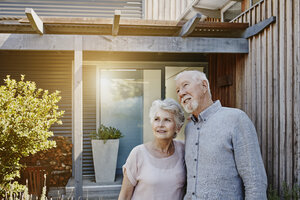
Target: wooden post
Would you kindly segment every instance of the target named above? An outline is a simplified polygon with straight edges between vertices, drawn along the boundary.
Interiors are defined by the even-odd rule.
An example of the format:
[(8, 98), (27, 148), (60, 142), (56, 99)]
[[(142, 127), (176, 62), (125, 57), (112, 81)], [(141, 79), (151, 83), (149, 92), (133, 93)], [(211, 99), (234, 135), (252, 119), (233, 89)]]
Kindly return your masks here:
[(25, 11), (27, 17), (34, 31), (35, 30), (38, 34), (43, 35), (44, 31), (43, 24), (43, 22), (35, 12), (32, 8), (26, 8)]
[(75, 36), (74, 47), (75, 47), (74, 54), (74, 58), (73, 81), (73, 108), (74, 112), (73, 121), (73, 133), (74, 143), (73, 147), (75, 167), (74, 171), (75, 181), (75, 199), (78, 200), (83, 199), (82, 178), (82, 163), (83, 141), (83, 124), (82, 101), (82, 90), (83, 86), (82, 81), (82, 36)]
[(179, 34), (181, 37), (185, 37), (189, 35), (191, 33), (192, 33), (196, 26), (200, 20), (201, 19), (201, 15), (200, 13), (196, 13), (196, 14), (193, 18), (188, 21), (183, 25), (181, 30)]
[(112, 35), (114, 36), (118, 35), (119, 27), (120, 18), (121, 12), (120, 10), (115, 10), (115, 11), (112, 27)]

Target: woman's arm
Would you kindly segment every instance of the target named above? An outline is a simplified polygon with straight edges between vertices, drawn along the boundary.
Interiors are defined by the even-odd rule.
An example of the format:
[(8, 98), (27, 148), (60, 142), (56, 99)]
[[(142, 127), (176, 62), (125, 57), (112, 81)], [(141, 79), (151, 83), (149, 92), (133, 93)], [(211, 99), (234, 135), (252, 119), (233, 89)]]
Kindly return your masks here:
[(134, 190), (134, 187), (129, 180), (126, 172), (126, 167), (124, 170), (124, 173), (122, 185), (118, 200), (131, 200), (132, 195)]

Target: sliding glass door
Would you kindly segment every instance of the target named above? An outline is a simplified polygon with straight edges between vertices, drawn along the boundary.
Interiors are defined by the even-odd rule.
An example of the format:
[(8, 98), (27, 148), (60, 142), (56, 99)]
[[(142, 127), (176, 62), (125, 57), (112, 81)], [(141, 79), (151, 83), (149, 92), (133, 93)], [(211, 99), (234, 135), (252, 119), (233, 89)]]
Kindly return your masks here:
[(151, 128), (148, 116), (149, 109), (153, 100), (160, 98), (161, 94), (161, 70), (124, 69), (99, 69), (99, 75), (100, 79), (98, 83), (100, 84), (99, 91), (99, 98), (98, 102), (100, 106), (99, 124), (103, 124), (107, 126), (112, 126), (119, 129), (124, 136), (120, 141), (117, 166), (117, 173), (121, 173), (121, 169), (127, 158), (130, 152), (134, 147), (147, 141), (147, 140), (151, 140), (152, 136)]

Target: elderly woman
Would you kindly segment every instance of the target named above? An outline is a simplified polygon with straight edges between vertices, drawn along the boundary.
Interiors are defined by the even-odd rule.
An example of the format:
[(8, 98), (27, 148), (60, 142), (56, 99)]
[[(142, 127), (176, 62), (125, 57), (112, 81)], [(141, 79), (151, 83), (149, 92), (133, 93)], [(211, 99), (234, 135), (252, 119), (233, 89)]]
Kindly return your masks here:
[(180, 130), (184, 122), (184, 114), (179, 104), (174, 99), (166, 99), (164, 100), (157, 100), (152, 103), (152, 107), (150, 109), (150, 120), (154, 137), (154, 140), (148, 143), (137, 146), (131, 151), (123, 168), (123, 172), (124, 176), (121, 191), (119, 196), (119, 200), (125, 200), (129, 199), (136, 200), (150, 200), (154, 199), (159, 200), (179, 200), (183, 199), (184, 193), (184, 188), (186, 181), (186, 175), (184, 159), (184, 145), (182, 142), (174, 140), (177, 134)]

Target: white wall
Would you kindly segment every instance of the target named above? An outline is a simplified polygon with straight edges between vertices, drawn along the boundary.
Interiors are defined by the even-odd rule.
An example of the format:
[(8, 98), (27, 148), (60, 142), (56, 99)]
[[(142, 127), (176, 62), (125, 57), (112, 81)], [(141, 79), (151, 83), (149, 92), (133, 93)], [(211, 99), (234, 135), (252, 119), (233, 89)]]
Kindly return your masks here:
[(184, 12), (187, 7), (193, 0), (145, 0), (145, 19), (158, 20), (177, 20), (178, 17)]

